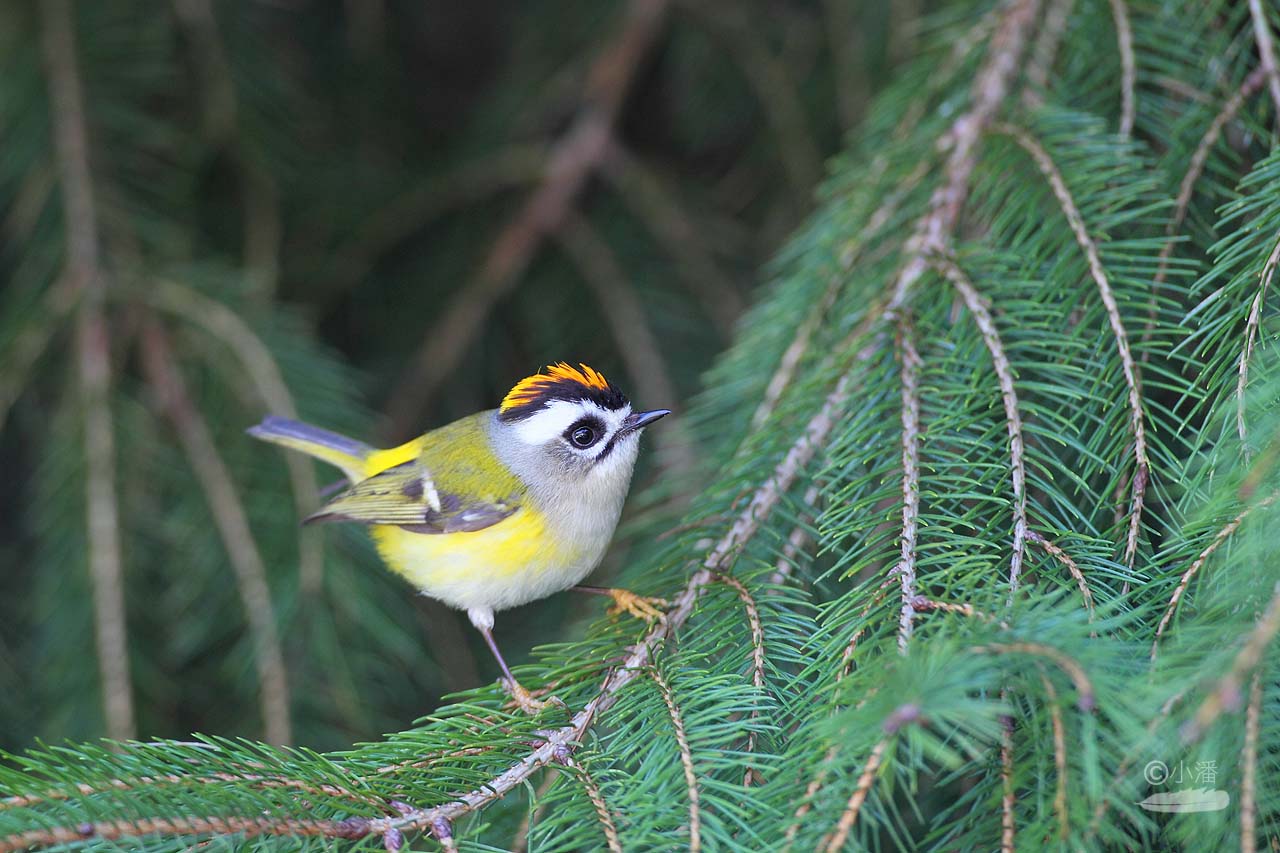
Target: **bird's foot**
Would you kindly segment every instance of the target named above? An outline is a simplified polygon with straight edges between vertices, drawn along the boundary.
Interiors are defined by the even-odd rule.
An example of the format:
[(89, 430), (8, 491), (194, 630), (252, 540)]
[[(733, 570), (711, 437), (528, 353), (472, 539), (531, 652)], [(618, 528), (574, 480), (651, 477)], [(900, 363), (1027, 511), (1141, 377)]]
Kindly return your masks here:
[(669, 602), (663, 598), (641, 596), (628, 590), (620, 588), (612, 588), (607, 591), (615, 603), (608, 610), (609, 615), (616, 615), (626, 612), (636, 618), (646, 622), (660, 621), (666, 618), (662, 608), (669, 606)]
[(549, 692), (549, 688), (545, 688), (534, 691), (529, 690), (515, 680), (503, 678), (501, 682), (511, 698), (511, 705), (534, 717), (549, 706), (566, 707), (563, 701), (554, 696), (549, 696), (544, 699), (537, 697), (544, 696)]

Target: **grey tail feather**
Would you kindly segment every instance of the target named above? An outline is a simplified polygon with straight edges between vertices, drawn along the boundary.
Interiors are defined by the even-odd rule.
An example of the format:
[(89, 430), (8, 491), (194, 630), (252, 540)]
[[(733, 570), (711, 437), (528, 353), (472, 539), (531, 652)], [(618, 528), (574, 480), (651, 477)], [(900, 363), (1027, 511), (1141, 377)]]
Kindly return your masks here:
[(273, 415), (268, 415), (258, 424), (245, 431), (252, 436), (269, 441), (274, 438), (289, 439), (318, 444), (346, 454), (358, 457), (371, 452), (372, 448), (368, 445), (334, 432), (291, 419)]

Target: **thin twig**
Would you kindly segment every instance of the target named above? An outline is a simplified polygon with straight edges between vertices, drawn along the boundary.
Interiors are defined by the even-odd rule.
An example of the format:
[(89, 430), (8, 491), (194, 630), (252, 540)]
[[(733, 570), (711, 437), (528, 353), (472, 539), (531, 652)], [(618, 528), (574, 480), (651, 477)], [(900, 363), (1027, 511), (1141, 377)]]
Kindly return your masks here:
[(514, 286), (546, 237), (560, 226), (592, 174), (603, 161), (623, 99), (643, 59), (656, 40), (667, 6), (667, 0), (630, 0), (619, 36), (604, 48), (589, 72), (582, 108), (576, 121), (549, 153), (543, 182), (497, 237), (476, 277), (458, 292), (427, 334), (386, 408), (392, 435), (408, 435), (422, 406), (453, 371), (494, 303)]
[(1259, 735), (1262, 698), (1261, 672), (1255, 672), (1251, 681), (1250, 697), (1246, 713), (1245, 736), (1241, 759), (1242, 773), (1240, 801), (1241, 817), (1241, 853), (1256, 853), (1256, 830), (1255, 826), (1257, 805), (1256, 785), (1257, 773), (1257, 751)]
[(1058, 696), (1055, 688), (1042, 667), (1039, 667), (1042, 684), (1048, 699), (1053, 735), (1055, 764), (1058, 780), (1054, 803), (1054, 809), (1058, 818), (1060, 840), (1065, 843), (1069, 836), (1069, 818), (1067, 808), (1067, 775), (1068, 771), (1065, 730), (1061, 710), (1058, 704)]
[(1254, 340), (1259, 331), (1261, 323), (1261, 312), (1264, 305), (1268, 287), (1280, 260), (1280, 235), (1277, 235), (1277, 241), (1262, 270), (1259, 289), (1252, 302), (1245, 329), (1245, 339), (1239, 365), (1237, 389), (1237, 425), (1239, 438), (1245, 446), (1246, 459), (1249, 454), (1246, 440), (1247, 436), (1245, 417), (1246, 412), (1245, 395), (1248, 378), (1248, 366), (1252, 353)]
[(84, 423), (88, 556), (94, 606), (97, 655), (102, 686), (107, 734), (117, 741), (132, 739), (136, 730), (129, 663), (118, 506), (115, 490), (115, 441), (110, 406), (111, 380), (111, 347), (109, 323), (105, 315), (106, 280), (102, 270), (86, 122), (77, 58), (78, 51), (70, 0), (54, 0), (39, 4), (44, 58), (50, 91), (54, 142), (60, 177), (66, 237), (66, 274), (76, 295), (83, 295), (76, 337)]
[(899, 619), (898, 646), (901, 653), (907, 652), (913, 628), (915, 589), (915, 566), (920, 501), (919, 488), (920, 403), (919, 380), (922, 361), (913, 341), (915, 330), (905, 312), (901, 317), (895, 339), (901, 360), (902, 481), (901, 486), (903, 504), (900, 543), (901, 554), (896, 570), (901, 588), (901, 606)]
[[(1016, 802), (1013, 781), (1013, 745), (1012, 741), (1013, 725), (1012, 718), (1005, 716), (1000, 720), (1001, 742), (1000, 748), (1001, 808), (1001, 840), (1000, 847), (1001, 853), (1014, 853), (1015, 847), (1016, 817), (1015, 812)], [(1002, 702), (1007, 701), (1007, 691), (1002, 689), (1000, 696)]]
[(1245, 643), (1235, 657), (1229, 670), (1217, 683), (1202, 702), (1192, 719), (1182, 729), (1183, 740), (1188, 743), (1196, 742), (1224, 711), (1239, 709), (1241, 702), (1241, 689), (1245, 675), (1255, 670), (1268, 646), (1280, 630), (1280, 582), (1278, 582), (1265, 610), (1248, 636)]
[(670, 715), (685, 777), (689, 802), (689, 850), (695, 853), (701, 850), (701, 822), (697, 776), (693, 765), (692, 754), (684, 726), (683, 719), (669, 684), (662, 675), (658, 667), (653, 667), (652, 675)]
[[(802, 520), (793, 527), (775, 563), (774, 570), (770, 577), (770, 584), (780, 586), (787, 582), (795, 567), (800, 553), (810, 538), (808, 525)], [(802, 496), (802, 503), (807, 515), (811, 515), (814, 511), (822, 490), (816, 485), (811, 485)]]
[(1132, 478), (1130, 521), (1124, 552), (1124, 563), (1132, 570), (1136, 556), (1141, 529), (1141, 521), (1150, 471), (1145, 420), (1142, 404), (1139, 368), (1133, 357), (1120, 310), (1103, 265), (1098, 247), (1088, 233), (1084, 220), (1061, 173), (1046, 150), (1026, 130), (1006, 124), (996, 127), (997, 132), (1010, 136), (1030, 155), (1049, 183), (1078, 243), (1085, 254), (1090, 272), (1097, 286), (1111, 325), (1128, 391), (1130, 421), (1137, 466)]
[(1091, 681), (1080, 664), (1061, 650), (1041, 643), (1018, 642), (1016, 643), (990, 643), (973, 647), (969, 651), (978, 654), (1025, 654), (1047, 658), (1053, 662), (1071, 678), (1078, 692), (1077, 705), (1085, 713), (1092, 712), (1096, 705), (1096, 698)]
[(1190, 582), (1214, 552), (1239, 528), (1242, 523), (1254, 510), (1267, 507), (1280, 496), (1280, 492), (1270, 494), (1255, 504), (1245, 507), (1230, 522), (1220, 529), (1209, 544), (1183, 574), (1157, 627), (1150, 652), (1150, 659), (1154, 662), (1157, 656), (1159, 642)]
[(1061, 548), (1038, 532), (1028, 529), (1027, 534), (1028, 540), (1036, 543), (1065, 566), (1075, 579), (1080, 589), (1088, 615), (1089, 621), (1093, 621), (1095, 614), (1093, 597), (1082, 571), (1074, 560)]
[(204, 493), (233, 569), (253, 640), (254, 658), (260, 685), (260, 698), (266, 741), (275, 744), (289, 744), (292, 738), (287, 674), (264, 564), (255, 544), (245, 511), (229, 471), (204, 420), (190, 398), (163, 330), (153, 321), (144, 325), (142, 337), (144, 362), (149, 380), (174, 427), (185, 454)]
[(1039, 108), (1044, 102), (1043, 92), (1048, 89), (1048, 82), (1072, 11), (1076, 0), (1050, 0), (1044, 19), (1029, 56), (1025, 73), (1026, 83), (1022, 93), (1022, 100), (1029, 109)]
[(155, 834), (176, 836), (237, 835), (247, 838), (263, 835), (357, 839), (369, 834), (368, 820), (353, 817), (342, 821), (301, 819), (268, 815), (255, 816), (203, 816), (122, 820), (80, 823), (75, 826), (58, 826), (35, 829), (0, 837), (0, 853), (17, 853), (38, 846), (78, 844), (93, 840), (114, 841)]
[[(752, 684), (761, 695), (764, 691), (766, 658), (763, 626), (758, 607), (753, 596), (742, 582), (730, 575), (720, 574), (716, 579), (734, 589), (745, 608), (751, 635), (752, 651)], [(748, 764), (744, 779), (744, 786), (750, 786), (758, 774), (753, 765)], [(749, 755), (754, 753), (757, 741), (756, 731), (752, 730), (748, 736), (746, 751)], [(749, 717), (753, 724), (759, 715), (759, 707), (753, 707)]]
[(1266, 11), (1261, 0), (1249, 0), (1250, 11), (1262, 69), (1266, 74), (1272, 100), (1278, 117), (1280, 115), (1280, 66), (1277, 62)]
[(1122, 68), (1121, 87), (1122, 114), (1119, 129), (1120, 136), (1131, 137), (1134, 125), (1136, 109), (1136, 65), (1133, 44), (1133, 35), (1128, 12), (1125, 0), (1109, 0), (1116, 32)]
[(990, 613), (978, 609), (969, 603), (948, 602), (930, 598), (922, 595), (917, 595), (913, 601), (914, 610), (918, 613), (937, 611), (962, 615), (969, 618), (976, 618), (984, 622), (996, 624), (1003, 629), (1007, 630), (1011, 627), (1007, 621), (998, 619)]
[(526, 812), (522, 819), (508, 848), (508, 853), (526, 853), (529, 845), (529, 835), (533, 825), (540, 819), (546, 808), (544, 798), (558, 779), (558, 773), (547, 772), (535, 790), (533, 797), (534, 809)]
[(1013, 496), (1013, 542), (1009, 576), (1010, 602), (1017, 593), (1023, 561), (1028, 527), (1026, 507), (1026, 466), (1024, 452), (1023, 429), (1012, 368), (997, 328), (986, 302), (964, 271), (951, 258), (939, 258), (937, 262), (941, 271), (952, 283), (960, 293), (971, 313), (989, 351), (1000, 388), (1009, 439), (1010, 466)]
[(571, 762), (570, 766), (581, 784), (597, 815), (610, 853), (622, 853), (622, 847), (618, 830), (600, 788), (588, 771), (577, 762)]
[(838, 822), (834, 833), (825, 847), (825, 853), (837, 853), (842, 849), (849, 834), (869, 793), (890, 742), (890, 736), (885, 736), (873, 747), (863, 771), (860, 775), (854, 790)]

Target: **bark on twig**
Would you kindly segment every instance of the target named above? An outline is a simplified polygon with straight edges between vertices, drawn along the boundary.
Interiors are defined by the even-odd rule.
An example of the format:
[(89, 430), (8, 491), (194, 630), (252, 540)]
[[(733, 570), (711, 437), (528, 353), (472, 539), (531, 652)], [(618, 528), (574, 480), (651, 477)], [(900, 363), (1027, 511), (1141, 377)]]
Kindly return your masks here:
[(1131, 136), (1136, 114), (1136, 64), (1133, 45), (1133, 35), (1125, 0), (1109, 0), (1116, 32), (1122, 68), (1121, 85), (1121, 95), (1122, 107), (1119, 134), (1126, 137)]
[(1278, 120), (1280, 120), (1280, 67), (1277, 63), (1276, 56), (1266, 10), (1260, 0), (1249, 0), (1250, 11), (1261, 63), (1261, 67), (1266, 75), (1271, 96)]
[(901, 554), (896, 571), (901, 587), (901, 605), (899, 621), (898, 644), (901, 654), (907, 652), (913, 628), (915, 591), (915, 566), (919, 511), (919, 468), (920, 412), (919, 375), (923, 363), (914, 344), (914, 328), (905, 316), (900, 324), (896, 339), (901, 356), (901, 363), (902, 489), (902, 528), (900, 538)]
[(697, 775), (693, 765), (692, 756), (682, 716), (670, 686), (656, 666), (652, 672), (654, 680), (667, 707), (672, 723), (685, 778), (689, 805), (689, 850), (693, 853), (698, 853), (701, 849), (701, 823)]
[(1259, 289), (1252, 302), (1246, 324), (1245, 339), (1239, 363), (1237, 389), (1237, 427), (1240, 440), (1245, 446), (1245, 454), (1248, 459), (1245, 394), (1248, 380), (1248, 367), (1252, 354), (1254, 341), (1260, 329), (1262, 309), (1264, 305), (1268, 288), (1280, 259), (1280, 235), (1277, 235), (1277, 243), (1265, 262), (1260, 278)]

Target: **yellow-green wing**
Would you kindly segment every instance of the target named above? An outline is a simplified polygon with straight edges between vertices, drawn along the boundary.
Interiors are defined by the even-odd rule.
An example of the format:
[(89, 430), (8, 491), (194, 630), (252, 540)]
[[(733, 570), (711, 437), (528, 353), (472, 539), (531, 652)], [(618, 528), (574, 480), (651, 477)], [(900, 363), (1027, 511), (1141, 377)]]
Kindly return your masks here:
[(418, 458), (394, 466), (372, 476), (336, 496), (306, 522), (335, 521), (396, 525), (419, 533), (448, 533), (481, 530), (507, 517), (520, 508), (523, 491), (520, 481), (497, 460), (488, 444), (484, 418), (489, 413), (480, 413), (426, 434)]

